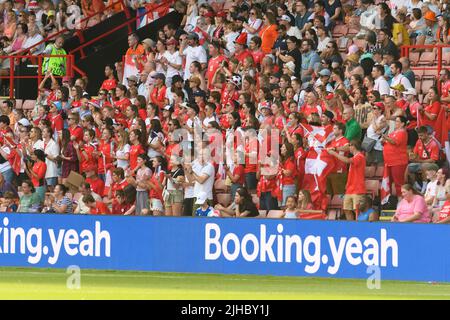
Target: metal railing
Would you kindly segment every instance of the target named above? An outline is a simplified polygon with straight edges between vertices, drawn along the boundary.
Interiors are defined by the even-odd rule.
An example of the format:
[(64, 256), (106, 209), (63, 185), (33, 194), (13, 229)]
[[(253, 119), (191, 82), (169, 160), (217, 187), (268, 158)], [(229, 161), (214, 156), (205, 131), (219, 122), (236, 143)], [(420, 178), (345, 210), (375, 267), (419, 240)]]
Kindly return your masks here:
[[(68, 54), (70, 55), (24, 55), (4, 56), (0, 56), (0, 59), (9, 59), (9, 75), (0, 76), (0, 79), (9, 79), (9, 87), (10, 85), (9, 94), (10, 98), (14, 98), (14, 80), (19, 79), (37, 79), (38, 87), (42, 80), (45, 76), (42, 71), (43, 63), (44, 58), (66, 58), (66, 64), (65, 68), (66, 72), (63, 76), (55, 76), (55, 78), (61, 78), (65, 76), (73, 77), (75, 72), (76, 72), (83, 76), (86, 74), (83, 72), (74, 65), (74, 55)], [(20, 65), (27, 62), (28, 62), (27, 66), (37, 67), (37, 74), (29, 75), (15, 75), (16, 68), (14, 67)], [(21, 61), (25, 58), (25, 62)]]

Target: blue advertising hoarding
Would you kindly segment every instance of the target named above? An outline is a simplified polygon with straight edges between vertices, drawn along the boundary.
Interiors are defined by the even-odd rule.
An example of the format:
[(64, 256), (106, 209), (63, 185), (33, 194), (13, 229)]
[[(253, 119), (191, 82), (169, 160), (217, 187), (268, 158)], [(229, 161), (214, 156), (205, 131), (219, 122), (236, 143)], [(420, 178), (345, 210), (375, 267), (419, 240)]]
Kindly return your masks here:
[(65, 268), (71, 265), (92, 269), (203, 273), (248, 274), (345, 278), (367, 278), (373, 265), (378, 266), (381, 278), (388, 280), (438, 281), (450, 282), (450, 230), (448, 225), (385, 223), (365, 223), (330, 221), (308, 221), (285, 219), (238, 219), (174, 217), (135, 217), (113, 216), (30, 214), (0, 214), (0, 266)]

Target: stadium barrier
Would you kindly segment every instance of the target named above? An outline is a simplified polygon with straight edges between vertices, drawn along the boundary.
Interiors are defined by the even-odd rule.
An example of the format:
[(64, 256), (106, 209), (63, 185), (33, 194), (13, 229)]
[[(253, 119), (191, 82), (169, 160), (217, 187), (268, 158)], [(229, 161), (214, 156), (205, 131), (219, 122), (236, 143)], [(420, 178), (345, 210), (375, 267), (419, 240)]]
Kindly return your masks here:
[(199, 273), (272, 275), (277, 276), (303, 276), (369, 279), (372, 275), (382, 280), (401, 280), (450, 282), (450, 233), (447, 225), (400, 223), (365, 223), (330, 221), (308, 221), (284, 219), (255, 219), (168, 217), (144, 217), (36, 214), (0, 214), (0, 266), (66, 268), (73, 265), (88, 269)]

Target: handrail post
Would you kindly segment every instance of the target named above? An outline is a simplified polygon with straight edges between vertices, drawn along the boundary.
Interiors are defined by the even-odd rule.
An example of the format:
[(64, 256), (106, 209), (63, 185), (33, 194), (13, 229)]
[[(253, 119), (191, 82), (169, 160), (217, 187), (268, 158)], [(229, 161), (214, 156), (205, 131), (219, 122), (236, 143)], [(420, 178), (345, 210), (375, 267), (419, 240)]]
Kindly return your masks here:
[(10, 59), (10, 71), (9, 69), (10, 76), (9, 74), (10, 82), (10, 96), (9, 94), (10, 99), (14, 98), (14, 64), (15, 58), (12, 56)]
[[(127, 20), (129, 20), (131, 16), (128, 6), (125, 5), (123, 0), (119, 0), (120, 4), (121, 4), (122, 8), (123, 9)], [(129, 34), (133, 32), (133, 31), (130, 24), (127, 24), (128, 32)]]
[(39, 95), (39, 87), (41, 83), (42, 79), (42, 57), (40, 54), (38, 57), (38, 76), (37, 81), (38, 81), (37, 85), (38, 91), (38, 97)]
[(440, 72), (442, 68), (442, 47), (440, 44), (438, 47), (438, 64), (437, 68), (438, 68), (437, 72), (438, 76), (437, 75), (438, 83), (438, 89), (440, 95), (441, 93), (441, 85), (442, 85), (439, 79)]

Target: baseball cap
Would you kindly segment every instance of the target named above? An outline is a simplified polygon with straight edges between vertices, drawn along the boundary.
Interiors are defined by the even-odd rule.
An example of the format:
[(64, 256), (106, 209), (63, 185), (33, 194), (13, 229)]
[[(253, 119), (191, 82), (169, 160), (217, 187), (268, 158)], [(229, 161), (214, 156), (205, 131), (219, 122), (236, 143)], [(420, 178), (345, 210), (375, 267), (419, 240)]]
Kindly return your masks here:
[(130, 81), (138, 82), (138, 78), (134, 75), (127, 77), (127, 80)]
[(24, 118), (23, 118), (19, 120), (18, 123), (19, 124), (26, 127), (30, 126), (31, 124), (28, 119)]
[(417, 94), (417, 92), (415, 88), (408, 88), (407, 90), (402, 93), (405, 95), (412, 95), (416, 96)]
[(382, 111), (383, 113), (385, 109), (385, 105), (381, 102), (375, 102), (374, 105), (375, 106), (381, 109)]
[(197, 199), (195, 203), (195, 204), (202, 205), (206, 202), (208, 198), (206, 192), (201, 192), (197, 195)]
[(320, 76), (331, 76), (331, 71), (328, 69), (322, 69), (319, 73)]
[(183, 82), (183, 78), (179, 75), (174, 75), (172, 78), (172, 84), (176, 83), (177, 82)]
[(282, 15), (279, 20), (282, 21), (284, 21), (291, 22), (291, 18), (287, 15)]
[(397, 90), (401, 92), (407, 91), (406, 90), (406, 88), (402, 85), (404, 84), (398, 83), (400, 84), (397, 84), (393, 86), (389, 87), (392, 89)]

